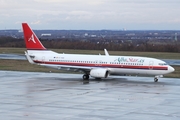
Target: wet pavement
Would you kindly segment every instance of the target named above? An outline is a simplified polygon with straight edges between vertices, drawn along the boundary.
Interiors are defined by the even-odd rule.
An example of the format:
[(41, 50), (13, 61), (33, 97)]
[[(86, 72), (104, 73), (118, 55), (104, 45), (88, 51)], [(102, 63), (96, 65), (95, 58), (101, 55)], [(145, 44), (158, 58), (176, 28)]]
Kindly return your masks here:
[(135, 120), (143, 119), (150, 120), (180, 120), (180, 78), (160, 78), (158, 83), (154, 83), (153, 77), (127, 77), (129, 76), (112, 77), (102, 80), (98, 80), (90, 79), (89, 83), (84, 83), (82, 80), (82, 75), (76, 74), (45, 73), (24, 72), (0, 71), (0, 116), (2, 120), (63, 120), (118, 120), (122, 119)]
[(14, 60), (12, 59), (17, 60), (27, 60), (25, 56), (26, 55), (20, 54), (0, 54), (0, 59), (10, 59)]

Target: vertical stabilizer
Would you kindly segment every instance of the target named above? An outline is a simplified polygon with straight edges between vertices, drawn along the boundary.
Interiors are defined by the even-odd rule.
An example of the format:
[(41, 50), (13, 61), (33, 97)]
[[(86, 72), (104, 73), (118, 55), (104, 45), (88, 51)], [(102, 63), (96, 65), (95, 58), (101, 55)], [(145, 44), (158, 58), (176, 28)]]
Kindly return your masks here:
[(23, 32), (24, 34), (24, 38), (26, 45), (27, 50), (46, 50), (46, 49), (39, 40), (35, 33), (34, 33), (27, 23), (22, 23)]

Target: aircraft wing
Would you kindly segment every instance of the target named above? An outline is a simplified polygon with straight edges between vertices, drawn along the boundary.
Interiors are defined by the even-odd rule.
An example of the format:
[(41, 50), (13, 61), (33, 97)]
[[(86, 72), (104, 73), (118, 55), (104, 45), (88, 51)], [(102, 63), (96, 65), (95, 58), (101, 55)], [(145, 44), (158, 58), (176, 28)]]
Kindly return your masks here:
[[(90, 71), (92, 68), (93, 67), (88, 67), (84, 66), (86, 67), (82, 66), (76, 66), (62, 65), (57, 65), (59, 66), (55, 65), (55, 67), (59, 68), (58, 69), (72, 71), (80, 71), (85, 73), (90, 72)], [(40, 65), (48, 67), (52, 67), (52, 65), (44, 64), (40, 64)]]

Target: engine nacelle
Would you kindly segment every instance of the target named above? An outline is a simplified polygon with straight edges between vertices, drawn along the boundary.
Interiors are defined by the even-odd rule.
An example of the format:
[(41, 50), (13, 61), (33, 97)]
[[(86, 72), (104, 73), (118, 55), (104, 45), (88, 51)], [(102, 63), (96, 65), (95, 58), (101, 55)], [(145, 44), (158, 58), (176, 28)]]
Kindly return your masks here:
[(109, 74), (109, 71), (107, 69), (101, 68), (95, 68), (90, 71), (90, 76), (96, 78), (107, 78)]

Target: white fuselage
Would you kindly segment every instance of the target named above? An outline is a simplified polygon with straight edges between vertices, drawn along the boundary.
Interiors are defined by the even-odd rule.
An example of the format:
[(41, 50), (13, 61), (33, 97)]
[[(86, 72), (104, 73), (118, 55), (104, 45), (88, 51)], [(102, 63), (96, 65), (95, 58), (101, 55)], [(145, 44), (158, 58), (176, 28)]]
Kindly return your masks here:
[(39, 64), (40, 65), (53, 68), (59, 69), (63, 68), (76, 69), (82, 69), (87, 72), (91, 70), (92, 69), (100, 68), (107, 69), (111, 75), (116, 74), (118, 75), (123, 74), (137, 74), (137, 75), (141, 74), (148, 75), (161, 75), (169, 73), (173, 71), (175, 69), (168, 65), (163, 61), (158, 59), (152, 58), (143, 57), (127, 56), (115, 56), (95, 55), (89, 55), (69, 54), (59, 54), (55, 52), (46, 50), (44, 51), (28, 50), (28, 53), (31, 57), (34, 62)]

